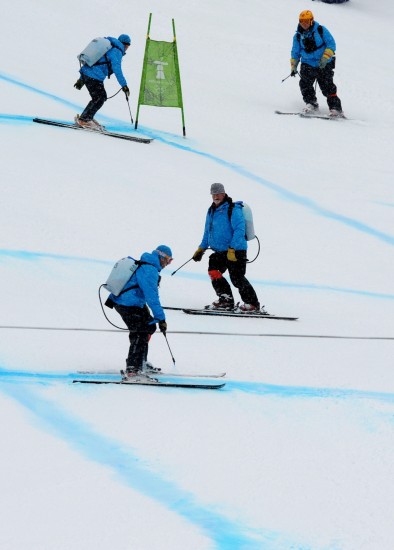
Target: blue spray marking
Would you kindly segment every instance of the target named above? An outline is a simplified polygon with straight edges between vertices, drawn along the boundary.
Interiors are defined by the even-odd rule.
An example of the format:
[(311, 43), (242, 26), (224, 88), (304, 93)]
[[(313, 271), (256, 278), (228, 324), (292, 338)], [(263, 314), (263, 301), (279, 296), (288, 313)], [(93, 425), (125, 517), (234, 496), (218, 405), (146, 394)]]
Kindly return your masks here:
[[(271, 395), (286, 398), (304, 398), (302, 397), (325, 399), (366, 399), (389, 402), (394, 402), (394, 393), (359, 390), (350, 389), (301, 386), (293, 386), (277, 385), (258, 382), (238, 381), (233, 381), (226, 379), (222, 379), (227, 385), (218, 393), (233, 391), (240, 391), (245, 393), (264, 396)], [(102, 374), (98, 373), (90, 374), (74, 372), (45, 372), (39, 371), (35, 372), (29, 371), (8, 369), (0, 367), (0, 382), (35, 383), (51, 384), (55, 382), (64, 382), (69, 383), (73, 380), (110, 380), (115, 381), (119, 380), (119, 374)], [(167, 380), (171, 380), (170, 376)]]
[[(144, 467), (139, 458), (131, 449), (127, 449), (117, 442), (96, 432), (90, 427), (53, 403), (40, 397), (37, 393), (31, 391), (26, 385), (1, 383), (0, 389), (7, 395), (14, 399), (36, 417), (43, 428), (66, 441), (69, 445), (90, 460), (112, 469), (126, 485), (155, 500), (199, 527), (214, 541), (216, 549), (231, 550), (235, 548), (249, 549), (274, 550), (278, 541), (278, 548), (292, 547), (291, 543), (278, 534), (267, 530), (263, 533), (258, 530), (243, 527), (198, 504), (192, 495), (177, 487), (175, 483), (167, 481)], [(0, 368), (0, 373), (8, 373)], [(302, 549), (302, 544), (296, 547)]]
[(22, 250), (18, 250), (0, 249), (0, 261), (2, 257), (9, 257), (17, 260), (30, 261), (36, 261), (50, 259), (58, 261), (73, 261), (91, 263), (95, 263), (109, 265), (113, 265), (114, 262), (106, 260), (87, 258), (76, 256), (69, 256), (58, 254), (26, 251)]
[[(316, 291), (344, 293), (345, 294), (352, 294), (371, 298), (389, 300), (394, 300), (394, 294), (383, 293), (324, 285), (319, 285), (311, 283), (299, 283), (257, 279), (250, 280), (253, 284), (283, 288), (292, 288)], [(18, 250), (0, 249), (0, 263), (3, 258), (12, 258), (17, 260), (32, 261), (38, 261), (47, 259), (65, 261), (72, 261), (102, 264), (112, 266), (116, 260), (109, 261), (92, 258), (46, 253)], [(205, 280), (207, 275), (193, 273), (179, 272), (177, 277), (193, 280)], [(169, 272), (164, 272), (163, 276), (170, 276)]]
[[(296, 548), (300, 550), (310, 550), (311, 546), (292, 541), (273, 531), (246, 528), (228, 520), (210, 509), (201, 507), (192, 495), (147, 469), (132, 449), (126, 448), (114, 440), (103, 436), (81, 421), (55, 404), (41, 397), (37, 393), (30, 390), (18, 377), (26, 377), (30, 374), (33, 379), (38, 381), (41, 376), (44, 382), (69, 379), (74, 373), (60, 373), (56, 375), (48, 373), (30, 373), (26, 371), (15, 371), (0, 368), (0, 390), (24, 407), (38, 420), (40, 427), (61, 438), (86, 458), (114, 471), (119, 479), (134, 490), (155, 500), (199, 527), (210, 537), (218, 550), (232, 550), (237, 547), (246, 550), (278, 550), (282, 548)], [(300, 387), (280, 386), (242, 382), (228, 383), (236, 390), (265, 395), (275, 395), (283, 397), (318, 397), (322, 398), (355, 397), (394, 401), (394, 394)], [(333, 550), (340, 547), (331, 545), (324, 550)], [(12, 374), (16, 377), (15, 383), (10, 385)]]
[(9, 83), (20, 87), (28, 91), (41, 95), (50, 99), (58, 103), (60, 103), (75, 110), (78, 106), (77, 104), (61, 98), (60, 97), (25, 83), (9, 75), (3, 74), (5, 73), (0, 73), (0, 79), (1, 79)]
[[(367, 234), (394, 247), (394, 236), (386, 233), (353, 218), (339, 214), (322, 207), (312, 200), (301, 195), (296, 194), (253, 173), (240, 165), (225, 160), (174, 140), (174, 135), (158, 131), (152, 131), (145, 127), (142, 132), (166, 144), (187, 152), (201, 156), (218, 164), (246, 178), (262, 185), (266, 188), (276, 193), (282, 199), (293, 202), (305, 208), (318, 215), (340, 223), (357, 231)], [(74, 103), (19, 81), (13, 77), (4, 74), (0, 74), (0, 78), (8, 82), (44, 96), (74, 109), (80, 107)], [(124, 124), (121, 121), (117, 124)]]
[(333, 388), (323, 388), (296, 386), (284, 386), (268, 384), (256, 382), (226, 381), (226, 387), (221, 391), (232, 391), (240, 391), (245, 393), (265, 396), (270, 395), (286, 398), (305, 398), (334, 399), (367, 399), (394, 403), (394, 393), (366, 391), (349, 389)]
[(0, 114), (0, 118), (1, 122), (13, 124), (16, 123), (30, 124), (32, 121), (32, 117), (28, 116), (20, 115), (10, 115)]
[(390, 203), (381, 201), (370, 201), (373, 202), (375, 204), (382, 206), (394, 208), (394, 203)]
[(263, 284), (265, 286), (280, 287), (301, 289), (310, 290), (351, 294), (373, 298), (383, 299), (388, 300), (394, 300), (394, 294), (385, 293), (381, 293), (341, 287), (336, 287), (329, 285), (320, 285), (309, 283), (299, 283), (285, 282), (265, 280), (261, 281), (257, 280), (251, 280), (251, 282), (259, 284)]

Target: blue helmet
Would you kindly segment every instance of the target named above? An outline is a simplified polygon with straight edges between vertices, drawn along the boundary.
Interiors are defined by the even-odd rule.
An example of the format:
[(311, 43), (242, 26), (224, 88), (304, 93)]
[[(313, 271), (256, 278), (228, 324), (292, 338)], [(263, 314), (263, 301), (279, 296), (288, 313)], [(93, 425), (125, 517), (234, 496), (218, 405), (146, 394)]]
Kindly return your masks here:
[(131, 39), (129, 35), (125, 34), (121, 34), (118, 38), (118, 40), (122, 43), (126, 45), (130, 45), (131, 43)]
[(161, 256), (172, 258), (172, 253), (171, 248), (165, 245), (159, 245), (158, 247), (157, 245), (156, 252)]

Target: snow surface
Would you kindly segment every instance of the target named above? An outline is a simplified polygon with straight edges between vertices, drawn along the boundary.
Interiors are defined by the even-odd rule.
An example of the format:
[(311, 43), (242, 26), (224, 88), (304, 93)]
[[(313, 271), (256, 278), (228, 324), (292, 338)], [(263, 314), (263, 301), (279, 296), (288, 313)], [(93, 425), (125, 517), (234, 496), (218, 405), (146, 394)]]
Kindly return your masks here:
[[(389, 550), (393, 549), (394, 321), (394, 220), (393, 165), (394, 79), (392, 73), (394, 9), (392, 0), (353, 0), (342, 5), (296, 0), (225, 0), (124, 2), (22, 0), (2, 3), (1, 136), (0, 268), (2, 293), (0, 315), (0, 438), (3, 446), (0, 461), (0, 548), (7, 550), (205, 550), (210, 549), (329, 550)], [(300, 317), (297, 322), (197, 318), (168, 310), (168, 339), (180, 373), (228, 371), (226, 388), (216, 391), (72, 385), (76, 370), (122, 368), (128, 344), (127, 334), (111, 328), (102, 315), (96, 291), (118, 257), (150, 251), (163, 242), (173, 248), (175, 261), (163, 274), (161, 293), (163, 305), (200, 307), (214, 299), (206, 272), (207, 254), (201, 264), (191, 262), (171, 278), (171, 272), (189, 259), (200, 242), (211, 182), (222, 181), (231, 197), (251, 204), (263, 251), (247, 273), (269, 312)], [(88, 103), (87, 91), (72, 88), (78, 76), (76, 56), (94, 36), (132, 34), (132, 44), (123, 63), (135, 116), (148, 17), (153, 12), (151, 38), (172, 40), (171, 18), (175, 18), (185, 107), (187, 139), (182, 138), (180, 109), (141, 108), (139, 133), (156, 138), (150, 146), (33, 124), (33, 116), (69, 121)], [(327, 122), (274, 115), (274, 109), (295, 111), (303, 107), (296, 78), (280, 82), (289, 72), (290, 46), (300, 10), (313, 9), (316, 20), (330, 28), (337, 42), (336, 81), (348, 121)], [(112, 131), (133, 132), (123, 93), (107, 102), (97, 118)], [(168, 370), (174, 368), (164, 338), (158, 333), (150, 343), (150, 360)], [(105, 84), (110, 96), (119, 89), (115, 77)], [(121, 322), (115, 312), (107, 311), (114, 323)], [(253, 240), (249, 257), (258, 249)]]

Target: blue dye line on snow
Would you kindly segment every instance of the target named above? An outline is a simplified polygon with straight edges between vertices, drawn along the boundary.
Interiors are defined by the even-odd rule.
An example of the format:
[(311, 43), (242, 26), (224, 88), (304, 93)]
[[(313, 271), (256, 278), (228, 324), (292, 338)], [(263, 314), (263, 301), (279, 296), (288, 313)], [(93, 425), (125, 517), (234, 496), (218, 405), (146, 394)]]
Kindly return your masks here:
[(246, 393), (264, 396), (271, 395), (284, 398), (305, 398), (334, 399), (367, 399), (394, 403), (394, 393), (378, 392), (336, 388), (321, 388), (297, 386), (283, 386), (254, 382), (226, 381), (226, 385), (224, 389), (239, 391)]
[[(175, 145), (176, 141), (182, 139), (179, 135), (164, 132), (154, 131), (139, 124), (139, 129), (138, 133), (128, 122), (128, 124), (123, 121), (114, 122), (115, 119), (100, 115), (100, 118), (105, 125), (107, 130), (115, 132), (120, 132), (132, 135), (149, 137), (167, 144), (170, 145)], [(33, 122), (33, 116), (22, 115), (0, 114), (0, 123), (6, 123), (13, 124), (17, 123), (30, 124)], [(71, 120), (58, 119), (51, 117), (51, 121), (60, 123), (71, 124)]]
[(375, 204), (382, 206), (394, 208), (394, 203), (390, 203), (381, 201), (371, 201)]
[[(283, 288), (292, 288), (308, 290), (324, 291), (342, 293), (351, 294), (368, 297), (381, 299), (394, 300), (394, 294), (382, 293), (342, 287), (336, 287), (328, 285), (320, 285), (312, 283), (307, 283), (287, 282), (270, 280), (254, 279), (248, 279), (251, 283), (259, 285)], [(206, 280), (206, 275), (195, 273), (178, 272), (176, 276), (183, 278), (194, 280)], [(163, 276), (169, 276), (169, 273), (164, 272)]]
[[(316, 291), (332, 292), (357, 295), (372, 298), (390, 300), (394, 300), (394, 294), (383, 293), (324, 285), (319, 285), (311, 283), (301, 283), (254, 279), (250, 282), (260, 285), (283, 288), (292, 288)], [(0, 249), (0, 263), (2, 258), (9, 257), (17, 260), (36, 261), (48, 259), (66, 261), (75, 261), (89, 263), (95, 263), (113, 266), (114, 261), (103, 260), (83, 257), (62, 255), (50, 253), (46, 253), (18, 250)], [(194, 273), (180, 272), (177, 277), (195, 280), (205, 280), (207, 275)], [(163, 276), (169, 276), (169, 273), (164, 272)]]
[(53, 403), (40, 397), (36, 392), (31, 392), (26, 385), (1, 383), (0, 388), (5, 394), (14, 399), (36, 417), (42, 426), (52, 433), (66, 441), (70, 446), (89, 459), (113, 470), (121, 480), (133, 489), (153, 499), (202, 529), (213, 541), (217, 549), (228, 550), (235, 548), (252, 549), (258, 548), (263, 550), (272, 548), (272, 542), (281, 538), (278, 534), (268, 531), (262, 534), (260, 531), (242, 527), (213, 511), (198, 504), (192, 495), (177, 487), (175, 483), (167, 481), (153, 472), (144, 467), (139, 458), (132, 450), (126, 449), (114, 440), (97, 433), (90, 427)]
[[(218, 550), (232, 550), (237, 547), (246, 550), (272, 550), (280, 548), (296, 548), (300, 550), (308, 550), (310, 546), (286, 540), (284, 536), (269, 530), (263, 531), (244, 527), (228, 520), (219, 514), (198, 504), (192, 494), (181, 489), (174, 483), (166, 480), (149, 470), (135, 453), (112, 439), (96, 432), (86, 424), (55, 404), (41, 397), (35, 392), (30, 390), (26, 384), (21, 385), (21, 378), (30, 376), (36, 380), (42, 379), (46, 383), (57, 380), (69, 380), (74, 373), (30, 373), (26, 371), (13, 371), (0, 368), (0, 390), (26, 408), (39, 422), (44, 429), (65, 441), (86, 458), (114, 471), (121, 481), (133, 489), (154, 500), (198, 527), (211, 539)], [(394, 402), (394, 394), (349, 390), (303, 387), (281, 386), (248, 382), (227, 382), (229, 389), (262, 395), (271, 395), (287, 398), (360, 398)], [(12, 383), (13, 374), (17, 378), (16, 383)]]
[(24, 89), (31, 92), (41, 95), (66, 106), (74, 109), (78, 108), (78, 105), (74, 103), (64, 99), (33, 86), (25, 83), (9, 75), (3, 74), (5, 73), (0, 73), (0, 79)]
[[(332, 399), (366, 399), (390, 402), (394, 402), (394, 393), (336, 388), (327, 388), (304, 386), (291, 386), (277, 385), (258, 382), (238, 381), (229, 380), (224, 378), (223, 381), (227, 383), (224, 388), (219, 390), (214, 390), (219, 392), (239, 391), (250, 394), (265, 396), (270, 395), (286, 398), (309, 398)], [(88, 379), (93, 381), (96, 380), (119, 380), (119, 375), (115, 374), (84, 374), (76, 372), (37, 372), (0, 368), (0, 382), (6, 382), (10, 383), (15, 382), (29, 382), (45, 384), (50, 384), (56, 382), (65, 382), (70, 383), (74, 380)]]
[[(244, 177), (262, 185), (266, 188), (278, 194), (282, 199), (290, 201), (303, 207), (318, 215), (342, 224), (355, 230), (369, 235), (394, 247), (394, 236), (381, 231), (360, 221), (350, 217), (339, 214), (322, 207), (314, 201), (301, 195), (294, 193), (251, 172), (240, 165), (225, 160), (208, 153), (169, 139), (165, 132), (154, 131), (144, 128), (144, 133), (166, 144), (177, 148), (184, 151), (198, 155), (208, 159)], [(12, 84), (19, 86), (28, 90), (45, 96), (53, 100), (75, 109), (78, 105), (54, 95), (24, 83), (12, 77), (0, 73), (0, 78)]]
[(64, 261), (73, 261), (91, 263), (96, 263), (108, 265), (112, 265), (115, 263), (110, 261), (97, 259), (87, 258), (76, 256), (70, 256), (52, 253), (36, 252), (21, 250), (0, 249), (0, 261), (2, 257), (9, 257), (17, 260), (30, 261), (36, 261), (48, 259)]
[(18, 123), (18, 122), (26, 124), (29, 123), (29, 125), (32, 121), (32, 117), (31, 116), (19, 115), (12, 115), (0, 114), (0, 118), (1, 122), (10, 123)]

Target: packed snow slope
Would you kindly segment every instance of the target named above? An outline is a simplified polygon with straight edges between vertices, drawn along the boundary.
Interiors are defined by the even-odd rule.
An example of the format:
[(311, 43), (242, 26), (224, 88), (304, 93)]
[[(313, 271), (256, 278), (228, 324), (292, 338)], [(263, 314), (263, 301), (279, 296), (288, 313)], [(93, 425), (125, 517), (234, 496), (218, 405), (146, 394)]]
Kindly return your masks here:
[[(9, 550), (212, 550), (391, 550), (393, 546), (394, 324), (394, 222), (393, 164), (394, 80), (392, 69), (394, 10), (392, 0), (353, 0), (337, 6), (309, 0), (226, 0), (125, 2), (23, 0), (2, 3), (1, 130), (0, 272), (2, 292), (0, 319), (1, 503), (0, 547)], [(163, 273), (160, 292), (165, 307), (201, 307), (215, 299), (206, 271), (208, 252), (201, 263), (189, 262), (172, 277), (171, 273), (189, 259), (200, 242), (212, 182), (223, 182), (229, 195), (252, 206), (262, 253), (246, 272), (270, 314), (297, 316), (299, 321), (197, 318), (167, 309), (168, 339), (176, 365), (160, 332), (150, 340), (150, 360), (167, 371), (213, 373), (227, 371), (225, 388), (215, 391), (71, 384), (78, 370), (122, 369), (128, 346), (127, 334), (106, 323), (96, 294), (117, 258), (153, 250), (159, 243), (172, 246), (175, 261)], [(78, 76), (77, 55), (93, 37), (129, 33), (133, 39), (122, 66), (131, 91), (131, 110), (135, 117), (148, 19), (152, 11), (151, 38), (172, 41), (171, 18), (175, 19), (188, 136), (183, 139), (180, 110), (141, 107), (138, 133), (155, 139), (148, 145), (35, 124), (34, 116), (70, 122), (88, 103), (88, 93), (72, 87)], [(348, 121), (309, 120), (275, 115), (274, 110), (298, 111), (303, 107), (297, 78), (288, 78), (291, 43), (300, 11), (312, 8), (316, 20), (329, 28), (337, 42), (336, 84)], [(122, 91), (102, 107), (97, 119), (114, 132), (134, 133)], [(109, 96), (120, 89), (114, 77), (105, 83)], [(257, 241), (250, 242), (249, 259), (257, 254)], [(114, 311), (106, 310), (111, 322), (122, 323)], [(324, 98), (318, 93), (322, 112), (328, 112)]]

